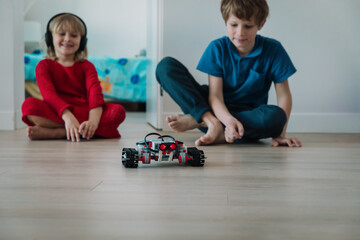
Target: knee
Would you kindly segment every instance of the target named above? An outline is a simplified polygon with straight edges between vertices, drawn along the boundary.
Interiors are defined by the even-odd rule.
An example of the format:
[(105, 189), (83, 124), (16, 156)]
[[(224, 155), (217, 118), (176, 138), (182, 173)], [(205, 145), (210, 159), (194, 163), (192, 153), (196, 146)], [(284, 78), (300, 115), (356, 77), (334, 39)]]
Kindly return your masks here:
[(122, 105), (118, 104), (117, 103), (114, 107), (114, 109), (113, 118), (116, 123), (116, 125), (118, 125), (124, 121), (126, 116), (126, 112), (124, 107)]
[(39, 109), (42, 109), (41, 106), (43, 102), (42, 101), (38, 99), (33, 97), (30, 97), (25, 99), (21, 107), (22, 109), (22, 115), (23, 115), (22, 119), (26, 124), (31, 125), (38, 125), (38, 121), (37, 121), (39, 117), (36, 116), (42, 111)]
[(174, 69), (179, 65), (179, 63), (175, 58), (169, 57), (165, 57), (159, 62), (156, 68), (156, 78), (157, 80), (160, 84), (164, 77), (168, 76), (169, 72), (170, 72)]
[(123, 122), (124, 121), (126, 117), (126, 113), (125, 109), (122, 105), (118, 105), (117, 117), (119, 120), (119, 124)]
[(167, 56), (169, 57), (164, 57), (157, 65), (156, 72), (157, 72), (161, 73), (165, 71), (165, 72), (169, 69), (170, 69), (174, 66), (175, 66), (179, 63), (175, 58), (171, 57)]
[(105, 103), (105, 104), (102, 117), (102, 121), (106, 123), (107, 124), (113, 125), (117, 125), (117, 126), (123, 122), (125, 120), (126, 114), (125, 108), (121, 105), (119, 104), (109, 103)]
[(278, 137), (281, 133), (287, 121), (287, 117), (285, 111), (281, 108), (277, 106), (269, 106), (266, 116), (264, 119), (264, 123), (263, 128), (267, 131), (272, 132), (272, 137)]
[(24, 113), (25, 110), (36, 108), (41, 100), (38, 99), (33, 97), (29, 97), (25, 99), (22, 105), (22, 109)]

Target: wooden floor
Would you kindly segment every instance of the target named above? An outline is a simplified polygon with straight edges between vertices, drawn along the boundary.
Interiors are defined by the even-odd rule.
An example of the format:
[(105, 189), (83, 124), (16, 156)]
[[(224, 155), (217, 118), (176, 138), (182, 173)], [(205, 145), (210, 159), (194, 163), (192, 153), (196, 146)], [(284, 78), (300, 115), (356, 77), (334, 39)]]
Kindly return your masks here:
[[(129, 113), (125, 123), (119, 128), (122, 135), (121, 140), (96, 140), (74, 143), (63, 140), (43, 141), (29, 141), (25, 135), (25, 129), (13, 131), (0, 131), (0, 240), (25, 239), (49, 240), (66, 239), (86, 240), (99, 239), (153, 239), (174, 240), (194, 239), (219, 240), (226, 239), (283, 240), (360, 240), (360, 134), (296, 134), (303, 143), (303, 148), (272, 148), (269, 140), (251, 144), (238, 144), (201, 147), (207, 157), (203, 169), (180, 165), (175, 162), (140, 165), (138, 169), (125, 169), (121, 163), (121, 152), (123, 147), (135, 147), (136, 142), (142, 140), (145, 134), (154, 130), (145, 121), (144, 113)], [(189, 147), (200, 136), (200, 132), (171, 133)]]

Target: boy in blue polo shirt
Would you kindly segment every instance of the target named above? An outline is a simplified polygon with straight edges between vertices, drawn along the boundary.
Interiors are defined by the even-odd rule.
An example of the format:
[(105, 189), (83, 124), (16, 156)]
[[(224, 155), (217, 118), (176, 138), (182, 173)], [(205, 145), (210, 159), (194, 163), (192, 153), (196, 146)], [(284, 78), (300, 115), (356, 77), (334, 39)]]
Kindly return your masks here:
[[(269, 10), (266, 0), (221, 0), (221, 12), (226, 24), (227, 36), (215, 40), (210, 43), (200, 60), (197, 69), (207, 74), (209, 79), (209, 85), (199, 85), (185, 67), (176, 59), (169, 57), (164, 58), (157, 66), (156, 76), (159, 83), (182, 109), (185, 115), (169, 116), (165, 119), (174, 131), (184, 131), (197, 128), (206, 133), (195, 141), (196, 145), (206, 145), (229, 142), (228, 143), (241, 141), (241, 139), (254, 140), (271, 137), (273, 146), (291, 146), (301, 147), (301, 143), (298, 139), (285, 137), (286, 129), (292, 106), (292, 98), (287, 79), (296, 72), (295, 68), (285, 50), (278, 41), (258, 35), (257, 32), (264, 26)], [(278, 105), (267, 105), (269, 89), (274, 81)]]

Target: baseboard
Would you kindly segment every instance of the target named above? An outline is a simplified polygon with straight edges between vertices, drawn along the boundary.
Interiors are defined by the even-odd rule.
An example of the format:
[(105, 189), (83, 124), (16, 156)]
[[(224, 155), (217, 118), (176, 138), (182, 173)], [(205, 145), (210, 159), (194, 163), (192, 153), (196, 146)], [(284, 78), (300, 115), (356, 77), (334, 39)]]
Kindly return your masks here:
[(287, 132), (307, 133), (305, 132), (316, 133), (360, 133), (360, 113), (293, 113), (291, 116)]
[(18, 111), (0, 111), (0, 130), (16, 130), (14, 129), (25, 127), (25, 124), (22, 122), (21, 117), (22, 115), (21, 110), (16, 110)]
[(0, 130), (14, 130), (15, 128), (15, 121), (14, 123), (15, 116), (15, 112), (11, 111), (0, 111)]
[(16, 112), (15, 119), (15, 124), (16, 122), (15, 128), (17, 129), (21, 128), (25, 128), (26, 126), (26, 125), (22, 120), (22, 112), (21, 110), (17, 110)]
[[(302, 133), (360, 133), (360, 113), (292, 113), (288, 127), (287, 132)], [(184, 114), (177, 112), (164, 112), (162, 115), (164, 120), (167, 115)], [(164, 131), (170, 131), (170, 129), (165, 122), (161, 129)]]

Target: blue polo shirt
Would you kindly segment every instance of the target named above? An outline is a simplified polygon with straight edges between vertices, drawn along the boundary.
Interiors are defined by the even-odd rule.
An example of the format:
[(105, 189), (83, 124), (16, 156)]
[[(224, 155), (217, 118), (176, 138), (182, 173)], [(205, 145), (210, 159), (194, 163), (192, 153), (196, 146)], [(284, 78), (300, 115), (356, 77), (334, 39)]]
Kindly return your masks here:
[(234, 105), (241, 106), (256, 107), (262, 104), (267, 104), (268, 98), (268, 93), (272, 83), (281, 83), (287, 79), (296, 72), (296, 70), (290, 58), (279, 41), (261, 36), (257, 34), (255, 45), (251, 52), (246, 57), (241, 57), (238, 53), (236, 48), (227, 36), (222, 37), (211, 42), (205, 51), (200, 60), (197, 67), (198, 70), (210, 75), (223, 78), (223, 90), (224, 100), (226, 105)]

